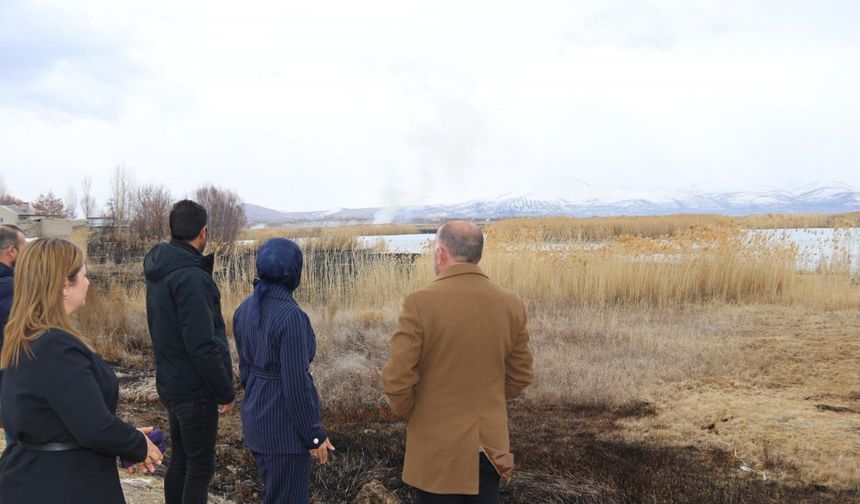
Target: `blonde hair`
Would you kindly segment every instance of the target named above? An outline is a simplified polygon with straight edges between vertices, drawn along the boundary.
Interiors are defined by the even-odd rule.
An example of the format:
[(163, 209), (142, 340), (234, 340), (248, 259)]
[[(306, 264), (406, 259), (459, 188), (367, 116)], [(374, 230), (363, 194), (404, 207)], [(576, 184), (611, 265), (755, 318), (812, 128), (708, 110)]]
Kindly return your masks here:
[(13, 301), (9, 319), (5, 331), (3, 347), (0, 356), (0, 368), (6, 368), (18, 365), (23, 351), (32, 358), (31, 344), (50, 329), (57, 328), (69, 333), (78, 338), (89, 348), (94, 349), (89, 339), (81, 335), (64, 308), (63, 291), (65, 280), (75, 284), (78, 274), (83, 266), (83, 254), (80, 249), (67, 240), (52, 238), (42, 238), (30, 243), (24, 250), (16, 262)]

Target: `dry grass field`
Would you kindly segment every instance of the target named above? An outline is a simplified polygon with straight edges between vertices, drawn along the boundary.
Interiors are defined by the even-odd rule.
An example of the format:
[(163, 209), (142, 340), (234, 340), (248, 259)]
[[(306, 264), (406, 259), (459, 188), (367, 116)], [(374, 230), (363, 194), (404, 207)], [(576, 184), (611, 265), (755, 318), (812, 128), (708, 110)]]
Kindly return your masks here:
[[(506, 502), (784, 502), (850, 502), (860, 497), (860, 279), (845, 268), (814, 272), (796, 271), (794, 248), (748, 239), (742, 229), (757, 228), (855, 226), (859, 216), (770, 216), (740, 219), (712, 216), (594, 219), (519, 219), (486, 225), (487, 244), (481, 265), (492, 279), (523, 297), (528, 305), (537, 381), (511, 407), (513, 444), (521, 469), (505, 493)], [(339, 451), (334, 465), (315, 471), (314, 494), (317, 502), (350, 502), (364, 481), (380, 480), (407, 503), (411, 494), (396, 479), (402, 452), (403, 426), (386, 410), (379, 375), (404, 294), (433, 281), (429, 256), (393, 255), (356, 249), (356, 234), (386, 234), (372, 229), (343, 228), (314, 233), (336, 238), (307, 243), (303, 282), (296, 295), (310, 316), (319, 342), (314, 374), (324, 403), (324, 420)], [(123, 381), (124, 415), (145, 422), (164, 422), (153, 387), (141, 278), (133, 273), (121, 280), (107, 271), (140, 271), (140, 264), (92, 264), (95, 285), (79, 323), (98, 340), (102, 353), (131, 377)], [(257, 502), (259, 489), (249, 455), (242, 452), (238, 416), (223, 422), (216, 487), (240, 502)], [(250, 291), (255, 247), (250, 246), (221, 261), (217, 275), (228, 325), (233, 310)], [(536, 432), (553, 447), (534, 445)], [(273, 236), (254, 232), (244, 238), (251, 240)]]

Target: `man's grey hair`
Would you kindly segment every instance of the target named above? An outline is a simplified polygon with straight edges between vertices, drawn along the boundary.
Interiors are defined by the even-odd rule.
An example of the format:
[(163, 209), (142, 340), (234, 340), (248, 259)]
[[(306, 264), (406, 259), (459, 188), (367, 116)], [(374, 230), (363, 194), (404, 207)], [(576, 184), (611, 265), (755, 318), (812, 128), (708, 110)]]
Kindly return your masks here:
[(437, 239), (443, 245), (454, 260), (460, 262), (466, 262), (477, 264), (480, 260), (482, 256), (483, 242), (483, 233), (477, 225), (464, 221), (452, 221), (444, 224), (437, 230)]
[(0, 225), (0, 252), (11, 246), (17, 246), (19, 242), (19, 233), (22, 233), (21, 229), (13, 225)]

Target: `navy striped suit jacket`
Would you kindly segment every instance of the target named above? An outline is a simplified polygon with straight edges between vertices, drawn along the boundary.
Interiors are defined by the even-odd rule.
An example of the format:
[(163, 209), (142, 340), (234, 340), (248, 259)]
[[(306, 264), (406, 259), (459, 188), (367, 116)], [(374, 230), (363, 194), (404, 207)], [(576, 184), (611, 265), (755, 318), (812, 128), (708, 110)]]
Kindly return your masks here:
[(310, 449), (318, 448), (326, 438), (326, 432), (321, 428), (319, 398), (309, 368), (316, 351), (316, 340), (308, 317), (298, 305), (289, 290), (281, 286), (271, 285), (260, 309), (252, 296), (246, 299), (235, 312), (233, 321), (234, 337), (239, 355), (240, 377), (245, 394), (241, 409), (245, 445), (253, 452), (266, 454), (285, 453), (305, 453)]

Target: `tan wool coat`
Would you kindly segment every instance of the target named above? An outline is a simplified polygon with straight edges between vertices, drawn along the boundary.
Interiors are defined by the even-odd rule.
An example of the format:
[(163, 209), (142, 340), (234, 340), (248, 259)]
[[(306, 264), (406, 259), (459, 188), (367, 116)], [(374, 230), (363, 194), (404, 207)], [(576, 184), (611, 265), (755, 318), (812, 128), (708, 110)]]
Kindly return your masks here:
[(449, 267), (429, 286), (406, 296), (396, 332), (391, 338), (389, 358), (383, 370), (383, 386), (394, 410), (407, 419), (407, 441), (403, 479), (408, 484), (433, 494), (478, 494), (479, 452), (484, 451), (499, 471), (504, 483), (509, 479), (513, 466), (513, 457), (510, 453), (506, 401), (520, 393), (532, 380), (532, 355), (529, 347), (524, 304), (514, 294), (492, 283), (476, 264), (458, 263)]

